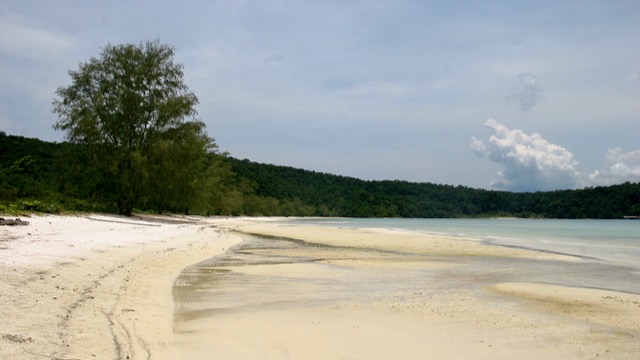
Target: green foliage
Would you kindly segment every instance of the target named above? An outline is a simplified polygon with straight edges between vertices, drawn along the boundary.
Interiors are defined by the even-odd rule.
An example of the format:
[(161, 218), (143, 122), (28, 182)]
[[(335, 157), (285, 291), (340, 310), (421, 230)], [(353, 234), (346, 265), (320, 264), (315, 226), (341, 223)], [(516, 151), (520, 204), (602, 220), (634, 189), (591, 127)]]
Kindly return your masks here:
[[(65, 132), (68, 141), (82, 146), (81, 152), (85, 153), (70, 162), (82, 165), (82, 177), (90, 179), (89, 188), (102, 189), (101, 195), (111, 197), (117, 204), (119, 214), (130, 215), (136, 205), (145, 200), (152, 202), (161, 209), (186, 207), (193, 195), (193, 189), (189, 189), (195, 175), (192, 171), (211, 148), (212, 141), (204, 134), (204, 124), (198, 120), (185, 121), (196, 114), (197, 97), (184, 85), (182, 66), (173, 62), (174, 48), (155, 41), (142, 44), (106, 45), (100, 56), (81, 63), (78, 70), (69, 72), (72, 82), (70, 86), (58, 88), (53, 111), (59, 118), (54, 127)], [(87, 190), (79, 188), (80, 193)]]
[(201, 188), (205, 187), (204, 178), (208, 169), (208, 163), (206, 155), (207, 151), (211, 152), (216, 148), (212, 140), (206, 135), (203, 124), (199, 122), (189, 122), (166, 132), (161, 136), (148, 159), (148, 171), (147, 180), (148, 194), (146, 200), (148, 206), (156, 207), (159, 212), (167, 211), (188, 213), (191, 208), (202, 208), (205, 201), (201, 195)]
[(38, 140), (21, 137), (13, 137), (0, 131), (0, 201), (11, 201), (26, 197), (43, 196), (46, 192), (47, 187), (54, 183), (55, 179), (45, 175), (52, 171), (52, 166), (56, 145)]
[(28, 211), (32, 212), (51, 213), (55, 214), (60, 213), (62, 209), (58, 203), (54, 202), (37, 200), (38, 199), (24, 199), (16, 203), (20, 210)]
[(619, 218), (640, 213), (640, 184), (628, 183), (611, 186), (549, 192), (527, 193), (517, 193), (476, 189), (460, 186), (442, 185), (427, 183), (412, 183), (404, 181), (367, 181), (281, 166), (261, 164), (245, 160), (226, 158), (236, 176), (236, 180), (253, 184), (253, 192), (247, 192), (242, 213), (252, 215), (299, 215), (361, 217), (417, 217), (426, 218), (449, 217), (498, 217), (502, 216), (564, 218)]
[[(201, 132), (192, 129), (180, 135), (172, 134), (177, 139), (183, 138), (180, 146), (158, 146), (148, 159), (149, 166), (146, 185), (152, 188), (138, 203), (137, 211), (162, 211), (208, 215), (317, 216), (376, 217), (489, 217), (502, 216), (564, 218), (621, 218), (627, 215), (640, 215), (640, 183), (627, 183), (610, 186), (548, 192), (516, 193), (475, 189), (465, 187), (401, 181), (364, 181), (353, 178), (235, 159), (213, 151), (213, 143)], [(84, 145), (65, 143), (57, 144), (0, 133), (0, 149), (8, 150), (0, 153), (0, 213), (81, 211), (104, 212), (117, 212), (116, 203), (110, 195), (113, 188), (113, 178), (97, 174), (92, 156), (83, 150)], [(198, 159), (185, 168), (195, 176), (184, 176), (179, 163), (193, 155)], [(200, 146), (208, 147), (210, 152), (201, 158), (196, 156)], [(171, 177), (176, 181), (165, 183), (159, 180), (164, 177)]]

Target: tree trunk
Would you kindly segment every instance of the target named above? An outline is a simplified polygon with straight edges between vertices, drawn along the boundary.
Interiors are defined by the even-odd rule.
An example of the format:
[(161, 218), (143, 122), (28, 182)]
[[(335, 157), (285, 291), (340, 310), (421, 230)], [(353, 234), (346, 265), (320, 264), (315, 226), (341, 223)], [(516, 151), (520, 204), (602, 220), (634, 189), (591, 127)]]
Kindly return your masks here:
[(132, 215), (133, 207), (133, 201), (127, 197), (123, 196), (121, 196), (118, 201), (118, 214), (121, 215), (130, 216)]

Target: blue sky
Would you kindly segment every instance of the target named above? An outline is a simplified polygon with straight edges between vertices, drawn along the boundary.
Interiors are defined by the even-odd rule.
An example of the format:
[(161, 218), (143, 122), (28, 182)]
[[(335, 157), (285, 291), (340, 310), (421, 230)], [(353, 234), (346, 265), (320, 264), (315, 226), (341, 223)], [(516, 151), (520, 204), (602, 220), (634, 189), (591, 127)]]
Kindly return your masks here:
[(640, 181), (640, 3), (636, 1), (178, 1), (73, 1), (3, 0), (0, 11), (0, 132), (62, 142), (64, 134), (51, 128), (56, 119), (50, 108), (57, 87), (69, 84), (68, 70), (77, 69), (79, 62), (98, 55), (105, 44), (134, 43), (156, 39), (177, 47), (176, 61), (185, 65), (185, 82), (199, 98), (198, 115), (221, 148), (235, 157), (367, 179), (396, 179), (518, 191), (549, 190)]

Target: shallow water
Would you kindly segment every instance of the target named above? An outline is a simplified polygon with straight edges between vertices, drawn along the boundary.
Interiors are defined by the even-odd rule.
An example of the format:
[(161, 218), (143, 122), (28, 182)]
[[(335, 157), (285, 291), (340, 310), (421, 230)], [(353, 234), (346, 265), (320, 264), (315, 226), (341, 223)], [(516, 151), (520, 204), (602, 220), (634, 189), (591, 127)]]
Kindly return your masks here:
[[(396, 264), (394, 269), (382, 268), (365, 268), (329, 263), (325, 261), (354, 262), (372, 260), (391, 263), (403, 262), (428, 264), (437, 260), (430, 257), (362, 249), (354, 249), (312, 245), (303, 242), (243, 235), (244, 241), (226, 253), (186, 268), (173, 285), (177, 320), (192, 318), (196, 313), (209, 314), (220, 311), (323, 305), (354, 302), (393, 301), (394, 297), (405, 297), (418, 289), (425, 291), (435, 288), (435, 271), (426, 267), (400, 269)], [(260, 275), (255, 274), (259, 268)]]
[(297, 218), (288, 220), (289, 224), (307, 224), (353, 228), (383, 228), (405, 230), (427, 233), (471, 237), (499, 245), (508, 245), (559, 252), (580, 256), (590, 257), (619, 263), (640, 268), (640, 220), (613, 220), (583, 219), (579, 220), (557, 219), (406, 219), (388, 218), (380, 219), (358, 218)]
[[(489, 257), (454, 257), (440, 258), (431, 256), (366, 249), (320, 246), (298, 241), (243, 235), (244, 241), (220, 255), (184, 269), (174, 284), (175, 319), (178, 331), (181, 323), (222, 312), (316, 306), (323, 305), (404, 302), (438, 295), (448, 291), (470, 291), (479, 296), (486, 296), (485, 287), (502, 282), (537, 282), (579, 287), (606, 289), (640, 294), (640, 274), (637, 268), (624, 263), (588, 258), (575, 262)], [(382, 265), (376, 268), (372, 264)]]
[[(299, 241), (243, 235), (243, 241), (223, 254), (186, 268), (176, 280), (173, 290), (175, 308), (173, 326), (177, 351), (184, 358), (304, 358), (315, 359), (338, 358), (470, 358), (494, 359), (499, 358), (595, 358), (607, 353), (611, 358), (632, 359), (638, 352), (636, 339), (640, 336), (634, 300), (621, 300), (621, 294), (603, 296), (599, 303), (585, 308), (578, 297), (548, 301), (501, 292), (492, 285), (508, 282), (532, 282), (605, 289), (640, 294), (640, 274), (637, 264), (596, 256), (579, 258), (575, 261), (543, 260), (489, 256), (432, 256), (404, 252), (315, 245)], [(484, 241), (510, 246), (536, 248), (537, 242), (521, 238), (501, 237), (497, 240), (489, 237), (473, 236)], [(434, 229), (402, 229), (430, 233)], [(626, 301), (623, 309), (616, 307), (620, 301)], [(553, 247), (545, 251), (564, 250)]]

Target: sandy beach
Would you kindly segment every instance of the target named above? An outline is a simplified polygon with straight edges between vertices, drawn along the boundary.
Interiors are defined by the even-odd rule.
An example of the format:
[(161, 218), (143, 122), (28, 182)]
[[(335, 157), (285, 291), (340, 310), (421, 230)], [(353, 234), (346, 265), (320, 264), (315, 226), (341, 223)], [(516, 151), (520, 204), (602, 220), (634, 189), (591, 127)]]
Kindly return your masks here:
[(28, 226), (0, 227), (0, 320), (0, 359), (137, 359), (158, 358), (175, 359), (172, 343), (173, 335), (172, 324), (173, 318), (172, 283), (184, 267), (221, 252), (238, 241), (237, 237), (225, 234), (211, 224), (196, 219), (148, 218), (143, 219), (96, 215), (81, 216), (38, 216), (22, 219), (30, 222)]
[[(379, 229), (349, 229), (284, 224), (276, 219), (240, 218), (235, 219), (86, 215), (78, 216), (32, 216), (27, 226), (0, 226), (0, 359), (481, 359), (635, 359), (640, 351), (640, 295), (636, 294), (531, 281), (509, 281), (509, 276), (484, 270), (496, 264), (530, 263), (536, 266), (574, 266), (582, 260), (571, 256), (487, 245), (476, 240)], [(275, 239), (254, 238), (251, 234)], [(278, 238), (292, 239), (278, 243)]]

